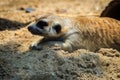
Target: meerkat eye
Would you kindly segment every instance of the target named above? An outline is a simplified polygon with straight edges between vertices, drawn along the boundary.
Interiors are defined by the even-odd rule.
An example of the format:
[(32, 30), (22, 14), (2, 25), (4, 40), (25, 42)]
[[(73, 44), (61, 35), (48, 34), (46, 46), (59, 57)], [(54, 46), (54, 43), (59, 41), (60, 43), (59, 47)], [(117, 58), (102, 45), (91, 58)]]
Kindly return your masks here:
[(42, 21), (40, 21), (35, 25), (38, 27), (42, 29), (46, 26), (48, 26), (48, 23), (44, 21), (40, 20)]
[(58, 24), (53, 27), (56, 31), (58, 33), (60, 33), (61, 29), (61, 25)]

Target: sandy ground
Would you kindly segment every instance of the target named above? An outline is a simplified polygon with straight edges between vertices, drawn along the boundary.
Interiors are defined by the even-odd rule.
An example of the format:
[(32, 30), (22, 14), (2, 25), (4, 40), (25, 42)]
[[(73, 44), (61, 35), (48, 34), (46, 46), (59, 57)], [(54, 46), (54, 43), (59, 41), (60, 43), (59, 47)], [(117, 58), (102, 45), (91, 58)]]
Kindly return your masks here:
[[(60, 14), (90, 16), (99, 16), (105, 7), (110, 1), (111, 0), (58, 0), (7, 0), (0, 0), (0, 80), (119, 80), (120, 78), (120, 54), (118, 51), (111, 49), (101, 49), (97, 52), (96, 53), (81, 49), (74, 51), (76, 52), (70, 53), (61, 50), (57, 50), (57, 51), (51, 49), (39, 51), (35, 51), (29, 50), (29, 46), (33, 41), (37, 40), (42, 37), (32, 35), (27, 29), (27, 25), (32, 22), (37, 18), (42, 15), (50, 13), (55, 13)], [(35, 11), (28, 13), (26, 13), (24, 9), (29, 8), (29, 7), (34, 9)]]

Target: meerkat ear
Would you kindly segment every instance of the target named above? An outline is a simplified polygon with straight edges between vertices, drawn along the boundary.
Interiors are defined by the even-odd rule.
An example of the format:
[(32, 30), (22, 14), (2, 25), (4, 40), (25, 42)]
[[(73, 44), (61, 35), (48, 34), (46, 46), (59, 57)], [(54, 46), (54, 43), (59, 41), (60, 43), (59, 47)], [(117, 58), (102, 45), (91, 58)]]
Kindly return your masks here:
[(53, 27), (56, 31), (58, 33), (62, 32), (61, 31), (61, 25), (58, 24)]

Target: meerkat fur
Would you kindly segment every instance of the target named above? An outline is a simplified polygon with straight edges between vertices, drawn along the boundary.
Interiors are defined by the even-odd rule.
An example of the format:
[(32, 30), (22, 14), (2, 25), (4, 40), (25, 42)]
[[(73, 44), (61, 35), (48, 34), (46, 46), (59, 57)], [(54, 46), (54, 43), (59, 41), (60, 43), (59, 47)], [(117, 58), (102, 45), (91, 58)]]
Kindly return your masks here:
[(38, 40), (38, 41), (31, 44), (30, 49), (37, 49), (39, 50), (44, 49), (48, 47), (48, 48), (57, 47), (63, 49), (63, 50), (71, 52), (77, 49), (86, 49), (92, 51), (96, 51), (100, 49), (101, 48), (113, 48), (119, 50), (120, 50), (120, 21), (110, 18), (104, 17), (106, 18), (96, 17), (86, 17), (82, 16), (66, 17), (57, 16), (53, 15), (48, 15), (50, 16), (46, 16), (42, 17), (39, 19), (34, 23), (29, 26), (28, 29), (32, 34), (41, 36), (45, 37), (41, 40)]

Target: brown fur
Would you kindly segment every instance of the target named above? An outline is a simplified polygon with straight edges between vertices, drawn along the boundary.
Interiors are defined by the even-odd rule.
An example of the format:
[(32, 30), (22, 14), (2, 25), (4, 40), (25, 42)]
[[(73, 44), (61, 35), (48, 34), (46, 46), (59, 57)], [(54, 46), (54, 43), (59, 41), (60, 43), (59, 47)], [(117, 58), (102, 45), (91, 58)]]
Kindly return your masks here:
[(110, 18), (106, 18), (92, 17), (78, 17), (74, 19), (75, 21), (74, 25), (75, 24), (74, 28), (78, 29), (81, 33), (83, 37), (83, 43), (85, 43), (85, 46), (88, 47), (87, 49), (94, 51), (99, 49), (103, 47), (106, 48), (104, 47), (110, 48), (114, 48), (120, 50), (120, 21)]

